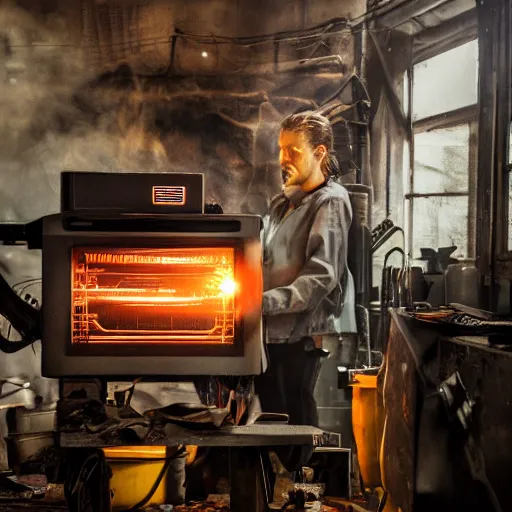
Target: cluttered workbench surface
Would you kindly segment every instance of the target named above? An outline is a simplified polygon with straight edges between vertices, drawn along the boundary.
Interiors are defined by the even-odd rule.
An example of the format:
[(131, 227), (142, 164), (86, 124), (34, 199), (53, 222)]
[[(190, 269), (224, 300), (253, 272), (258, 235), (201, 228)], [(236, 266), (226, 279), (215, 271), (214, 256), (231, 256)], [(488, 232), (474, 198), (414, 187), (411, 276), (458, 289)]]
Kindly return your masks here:
[[(314, 427), (287, 425), (258, 425), (236, 426), (213, 430), (192, 430), (173, 424), (167, 424), (162, 429), (150, 431), (143, 441), (144, 445), (161, 446), (166, 445), (173, 446), (180, 445), (242, 447), (258, 446), (309, 445), (316, 447), (323, 446), (339, 446), (339, 434), (326, 432)], [(60, 432), (60, 446), (68, 448), (80, 448), (104, 446), (119, 446), (128, 444), (121, 435), (108, 432), (104, 435), (84, 431), (80, 432)], [(124, 427), (125, 431), (134, 432), (138, 425), (128, 422)]]

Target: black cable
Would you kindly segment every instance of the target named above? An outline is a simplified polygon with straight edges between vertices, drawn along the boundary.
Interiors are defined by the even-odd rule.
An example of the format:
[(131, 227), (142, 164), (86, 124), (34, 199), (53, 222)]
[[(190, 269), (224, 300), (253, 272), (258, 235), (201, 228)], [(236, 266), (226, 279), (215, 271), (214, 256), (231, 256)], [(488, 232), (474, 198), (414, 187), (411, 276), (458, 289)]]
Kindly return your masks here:
[[(41, 282), (41, 278), (33, 278), (31, 279), (27, 279), (23, 281), (17, 283), (12, 287), (15, 292), (21, 297), (24, 291), (29, 287), (35, 284), (39, 284)], [(11, 334), (13, 329), (12, 323), (9, 323), (7, 334), (7, 338), (3, 338), (2, 341), (4, 344), (6, 341), (10, 343), (12, 342), (11, 338)], [(16, 345), (15, 349), (21, 350), (21, 348)], [(23, 287), (20, 289), (16, 289), (21, 286)], [(30, 342), (29, 344), (34, 342)]]
[(16, 291), (18, 287), (19, 287), (26, 284), (32, 284), (38, 282), (39, 282), (43, 279), (39, 278), (30, 278), (32, 279), (27, 279), (22, 281), (15, 284), (14, 284), (12, 288)]
[(40, 312), (22, 299), (9, 285), (3, 276), (0, 273), (0, 314), (8, 320), (16, 331), (21, 335), (23, 341), (11, 341), (0, 334), (0, 351), (7, 353), (14, 353), (30, 345), (36, 340), (41, 338), (41, 329)]
[(21, 286), (21, 288), (17, 289), (13, 288), (20, 297), (22, 297), (22, 295), (26, 290), (32, 286), (36, 285), (41, 284), (42, 281), (40, 279), (31, 282), (27, 282), (27, 283)]
[(388, 492), (386, 491), (384, 491), (382, 498), (379, 504), (379, 506), (377, 512), (384, 512), (385, 506), (387, 502), (388, 496)]
[(356, 73), (352, 73), (349, 77), (342, 81), (342, 82), (335, 92), (328, 98), (323, 102), (323, 106), (325, 107), (327, 105), (332, 101), (338, 98), (341, 94), (348, 84), (350, 84)]
[(207, 44), (213, 40), (217, 43), (245, 45), (252, 45), (260, 43), (271, 42), (277, 39), (280, 42), (288, 40), (296, 40), (305, 39), (309, 37), (321, 37), (326, 27), (330, 28), (337, 25), (343, 26), (342, 31), (346, 31), (349, 27), (347, 19), (343, 18), (333, 18), (315, 26), (305, 30), (301, 29), (297, 30), (282, 31), (274, 33), (259, 36), (237, 37), (206, 35), (187, 33), (176, 28), (176, 34), (182, 37), (193, 39), (202, 44)]
[[(335, 18), (306, 30), (299, 30), (285, 31), (254, 37), (238, 37), (219, 36), (212, 34), (199, 34), (187, 33), (176, 27), (173, 35), (169, 37), (168, 43), (171, 47), (169, 64), (165, 70), (159, 73), (151, 74), (146, 74), (136, 73), (135, 76), (139, 78), (160, 78), (167, 77), (172, 70), (175, 56), (176, 48), (179, 39), (192, 42), (198, 45), (216, 45), (217, 51), (220, 44), (230, 44), (240, 46), (246, 48), (276, 41), (281, 42), (291, 41), (296, 42), (303, 39), (320, 38), (320, 41), (313, 44), (321, 44), (324, 36), (331, 36), (343, 33), (350, 29), (347, 20), (343, 18)], [(332, 28), (338, 25), (342, 25), (341, 30), (329, 32)], [(247, 63), (238, 71), (244, 70), (248, 63)], [(229, 60), (225, 58), (221, 56), (225, 60)], [(307, 61), (311, 59), (304, 59)]]
[(33, 344), (37, 339), (24, 339), (21, 341), (12, 341), (6, 338), (0, 334), (0, 351), (4, 353), (10, 354), (15, 353)]
[(128, 509), (121, 511), (124, 512), (136, 512), (145, 505), (152, 497), (158, 488), (169, 467), (170, 463), (174, 460), (182, 456), (186, 451), (185, 447), (181, 447), (175, 454), (167, 458), (166, 459), (164, 464), (153, 485), (146, 496), (134, 506)]
[(396, 10), (401, 8), (405, 4), (407, 3), (407, 0), (402, 2), (393, 4), (393, 3), (376, 4), (373, 8), (367, 10), (359, 16), (350, 20), (350, 27), (356, 27), (367, 21), (376, 19), (380, 16)]
[(65, 479), (65, 492), (66, 504), (71, 512), (106, 512), (110, 510), (110, 503), (109, 480), (111, 476), (110, 471), (105, 461), (105, 456), (102, 450), (98, 449), (91, 451), (85, 451), (80, 449), (70, 451), (69, 459), (65, 455), (67, 471)]

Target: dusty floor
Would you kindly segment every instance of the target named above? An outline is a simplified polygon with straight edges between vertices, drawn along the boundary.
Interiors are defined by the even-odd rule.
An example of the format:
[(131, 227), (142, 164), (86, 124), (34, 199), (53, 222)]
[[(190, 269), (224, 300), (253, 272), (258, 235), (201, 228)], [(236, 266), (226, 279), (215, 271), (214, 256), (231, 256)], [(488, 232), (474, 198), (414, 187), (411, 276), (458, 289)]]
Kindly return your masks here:
[[(0, 504), (0, 512), (67, 512), (68, 508), (64, 506), (45, 504), (36, 502), (28, 504), (24, 503)], [(342, 512), (342, 510), (350, 510), (354, 512), (366, 512), (363, 508), (354, 504), (345, 509), (340, 503), (335, 507), (323, 506), (318, 509), (322, 512)], [(144, 510), (163, 510), (156, 507), (154, 508)]]
[(67, 507), (63, 506), (48, 505), (44, 505), (39, 503), (23, 504), (19, 503), (19, 504), (0, 505), (0, 512), (62, 512), (67, 511)]

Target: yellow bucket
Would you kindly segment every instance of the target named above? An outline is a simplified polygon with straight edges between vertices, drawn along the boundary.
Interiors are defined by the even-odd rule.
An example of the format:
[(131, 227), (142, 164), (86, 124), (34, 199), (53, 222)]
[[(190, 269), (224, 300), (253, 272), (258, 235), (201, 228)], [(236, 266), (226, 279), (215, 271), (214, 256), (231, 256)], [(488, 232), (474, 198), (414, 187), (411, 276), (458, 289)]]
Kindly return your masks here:
[[(169, 448), (162, 446), (127, 446), (123, 447), (113, 447), (103, 449), (107, 462), (111, 469), (112, 477), (110, 481), (111, 499), (111, 510), (117, 510), (131, 508), (145, 498), (155, 483), (164, 466), (166, 458), (171, 456), (177, 451), (177, 447)], [(146, 505), (166, 503), (167, 493), (167, 475), (168, 469), (162, 478), (158, 487)], [(196, 455), (197, 447), (191, 445), (187, 450), (187, 463), (191, 463)]]
[[(104, 452), (112, 473), (112, 477), (110, 481), (111, 499), (111, 510), (127, 509), (132, 507), (145, 498), (157, 479), (164, 465), (168, 449), (164, 446), (131, 446), (123, 447), (105, 448)], [(166, 499), (166, 475), (164, 475), (157, 489), (147, 504), (164, 504)]]

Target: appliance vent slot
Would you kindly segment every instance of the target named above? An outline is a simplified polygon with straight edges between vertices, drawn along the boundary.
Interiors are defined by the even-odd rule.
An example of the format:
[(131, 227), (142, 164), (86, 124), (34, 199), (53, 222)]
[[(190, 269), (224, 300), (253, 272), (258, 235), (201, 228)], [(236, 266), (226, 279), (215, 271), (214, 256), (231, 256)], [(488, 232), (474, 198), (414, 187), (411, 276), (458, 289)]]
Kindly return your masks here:
[(177, 206), (181, 206), (185, 205), (186, 201), (186, 188), (183, 186), (153, 186), (153, 204), (156, 205), (168, 206), (171, 205)]
[(71, 216), (63, 220), (63, 226), (66, 230), (73, 231), (91, 231), (102, 232), (109, 231), (113, 233), (120, 232), (146, 233), (157, 232), (180, 233), (236, 233), (241, 231), (241, 222), (237, 220), (208, 219), (166, 219), (137, 217), (112, 219), (104, 218), (105, 219)]

